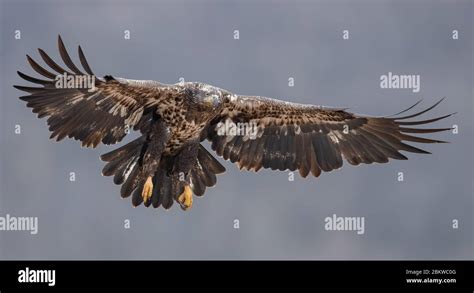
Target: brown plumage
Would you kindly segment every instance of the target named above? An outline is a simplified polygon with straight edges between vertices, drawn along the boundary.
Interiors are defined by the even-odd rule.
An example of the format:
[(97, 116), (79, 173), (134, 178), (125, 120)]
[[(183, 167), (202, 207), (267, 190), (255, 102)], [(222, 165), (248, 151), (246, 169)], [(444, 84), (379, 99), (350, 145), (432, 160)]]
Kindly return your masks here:
[[(258, 171), (261, 167), (276, 170), (298, 170), (304, 178), (309, 172), (318, 177), (322, 171), (330, 171), (342, 167), (344, 157), (352, 165), (388, 162), (389, 158), (403, 160), (408, 159), (398, 151), (418, 153), (430, 153), (426, 151), (407, 144), (403, 141), (423, 143), (443, 143), (444, 141), (429, 139), (411, 135), (408, 133), (428, 133), (444, 131), (452, 128), (437, 128), (427, 129), (411, 128), (406, 126), (428, 124), (448, 117), (452, 114), (432, 119), (406, 122), (407, 119), (416, 117), (436, 107), (442, 100), (425, 110), (412, 115), (401, 117), (372, 117), (353, 114), (341, 109), (332, 109), (316, 106), (291, 103), (260, 97), (239, 96), (227, 103), (220, 115), (211, 124), (207, 137), (212, 143), (212, 148), (218, 155), (237, 163), (242, 168)], [(254, 123), (259, 128), (255, 139), (236, 136), (232, 138), (217, 135), (218, 123), (227, 120)], [(399, 113), (406, 112), (418, 104), (417, 103), (408, 109)]]
[[(67, 69), (57, 64), (43, 50), (39, 49), (40, 57), (55, 73), (42, 67), (27, 54), (27, 59), (34, 71), (48, 79), (40, 79), (18, 72), (19, 76), (42, 87), (14, 86), (30, 94), (21, 97), (39, 118), (46, 117), (51, 136), (58, 141), (66, 137), (81, 141), (83, 146), (96, 147), (99, 143), (112, 144), (119, 143), (130, 130), (140, 131), (141, 136), (125, 145), (100, 157), (107, 162), (103, 170), (104, 176), (113, 176), (114, 183), (122, 185), (121, 192), (122, 198), (131, 196), (134, 207), (142, 203), (146, 206), (170, 208), (175, 200), (185, 209), (190, 207), (192, 200), (189, 196), (188, 185), (196, 196), (202, 196), (207, 188), (216, 184), (216, 175), (224, 172), (225, 168), (199, 143), (207, 139), (218, 155), (237, 164), (242, 169), (258, 171), (262, 168), (297, 171), (304, 177), (310, 173), (317, 177), (322, 173), (343, 167), (343, 158), (353, 165), (388, 162), (390, 158), (401, 160), (408, 158), (400, 152), (430, 153), (407, 143), (441, 143), (445, 141), (423, 138), (416, 135), (444, 131), (451, 128), (418, 128), (418, 125), (425, 125), (448, 117), (452, 114), (425, 120), (411, 120), (429, 111), (439, 104), (441, 100), (423, 111), (410, 115), (391, 117), (373, 117), (354, 114), (341, 109), (291, 103), (263, 97), (241, 96), (206, 84), (193, 82), (168, 85), (153, 81), (140, 81), (111, 77), (97, 78), (88, 63), (81, 48), (77, 49), (82, 70), (73, 63), (60, 37), (58, 43), (60, 55)], [(65, 81), (66, 77), (76, 80), (87, 78), (92, 87), (69, 86)], [(237, 132), (229, 131), (229, 125), (237, 129), (241, 126), (248, 131)], [(414, 108), (417, 104), (396, 115), (400, 115)], [(58, 86), (62, 75), (65, 80)]]

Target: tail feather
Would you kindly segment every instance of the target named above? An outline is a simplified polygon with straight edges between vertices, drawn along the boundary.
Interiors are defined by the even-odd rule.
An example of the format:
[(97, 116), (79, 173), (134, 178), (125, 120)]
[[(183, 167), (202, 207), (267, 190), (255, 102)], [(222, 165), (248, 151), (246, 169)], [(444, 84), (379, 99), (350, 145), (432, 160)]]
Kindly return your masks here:
[(129, 175), (126, 179), (121, 188), (120, 192), (122, 197), (125, 198), (129, 196), (130, 196), (133, 191), (137, 186), (140, 178), (139, 174), (139, 170), (138, 166), (134, 166)]
[(172, 181), (170, 177), (166, 175), (161, 178), (164, 180), (160, 183), (158, 183), (160, 187), (160, 193), (161, 203), (164, 209), (168, 209), (172, 206), (174, 199), (173, 201), (172, 190)]
[[(142, 173), (139, 166), (139, 160), (146, 138), (142, 136), (117, 149), (102, 155), (101, 159), (107, 162), (102, 171), (103, 176), (114, 176), (113, 180), (115, 184), (122, 185), (120, 193), (123, 198), (131, 197), (133, 206), (137, 206), (143, 203), (145, 207), (153, 206), (155, 209), (161, 206), (165, 209), (170, 209), (176, 199), (183, 193), (186, 182), (180, 180), (179, 176), (169, 174), (170, 167), (174, 164), (173, 157), (163, 157), (157, 170), (152, 178), (153, 188), (151, 198), (144, 203), (142, 195), (143, 187), (146, 181), (145, 177)], [(196, 162), (191, 170), (189, 180), (193, 193), (197, 196), (202, 196), (205, 192), (207, 187), (211, 187), (215, 185), (217, 181), (216, 175), (224, 172), (225, 168), (201, 145), (200, 145)]]
[(191, 170), (191, 187), (193, 191), (196, 196), (201, 196), (205, 193), (206, 187), (203, 183), (201, 179), (201, 176), (195, 168)]
[(145, 181), (146, 180), (142, 179), (138, 181), (137, 187), (133, 193), (132, 198), (132, 205), (135, 207), (139, 206), (143, 201), (142, 193), (143, 187), (144, 183), (145, 185)]
[(206, 166), (208, 167), (209, 171), (215, 174), (221, 174), (225, 172), (226, 171), (225, 167), (220, 164), (218, 160), (207, 151), (208, 150), (201, 145), (199, 146), (198, 155), (198, 159), (201, 164), (201, 165)]
[[(153, 181), (154, 187), (151, 199), (151, 203), (154, 208), (157, 208), (161, 206), (162, 202), (161, 190), (160, 183), (164, 181), (163, 177), (167, 174), (166, 173), (163, 169), (158, 169), (153, 178)], [(145, 206), (147, 206), (147, 203), (145, 203)]]
[(122, 184), (128, 175), (129, 174), (131, 173), (132, 169), (136, 167), (138, 162), (138, 157), (131, 157), (127, 162), (127, 163), (122, 165), (115, 173), (113, 180), (114, 183), (118, 185)]
[(116, 174), (118, 174), (128, 166), (135, 158), (133, 154), (129, 154), (129, 156), (118, 159), (110, 162), (106, 164), (102, 170), (102, 175), (106, 176), (110, 176)]
[(220, 164), (201, 144), (199, 147), (197, 161), (192, 170), (191, 171), (191, 187), (193, 191), (196, 196), (201, 196), (205, 193), (206, 187), (211, 187), (215, 185), (217, 181), (216, 175), (225, 172), (225, 167)]
[(146, 140), (146, 136), (140, 136), (140, 137), (132, 141), (125, 145), (105, 154), (101, 155), (101, 160), (104, 161), (109, 162), (120, 159), (121, 158), (128, 155), (135, 155), (134, 151), (141, 148)]
[(103, 168), (102, 173), (105, 176), (110, 176), (115, 175), (113, 180), (115, 184), (123, 184), (121, 190), (121, 196), (125, 198), (129, 196), (138, 184), (139, 178), (139, 171), (138, 160), (146, 137), (142, 136), (119, 148), (101, 156), (101, 159), (108, 162)]

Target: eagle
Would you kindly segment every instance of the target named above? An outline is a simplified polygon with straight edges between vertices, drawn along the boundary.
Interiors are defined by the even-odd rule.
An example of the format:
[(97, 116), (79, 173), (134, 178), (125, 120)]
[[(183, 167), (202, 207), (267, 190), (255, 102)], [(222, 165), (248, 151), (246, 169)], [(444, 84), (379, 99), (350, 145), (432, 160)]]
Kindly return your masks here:
[(27, 54), (27, 61), (35, 72), (44, 77), (36, 78), (17, 71), (20, 77), (39, 86), (13, 86), (29, 94), (20, 97), (38, 118), (46, 117), (52, 139), (59, 141), (66, 137), (81, 141), (83, 147), (95, 148), (101, 143), (107, 145), (119, 143), (131, 130), (138, 132), (138, 138), (99, 157), (106, 163), (102, 171), (103, 176), (113, 176), (113, 182), (121, 186), (120, 195), (124, 198), (131, 197), (132, 205), (169, 209), (175, 200), (184, 211), (192, 208), (193, 196), (202, 196), (208, 187), (216, 185), (216, 175), (224, 173), (226, 168), (201, 144), (206, 140), (210, 141), (211, 148), (218, 156), (237, 164), (240, 169), (258, 171), (262, 169), (298, 171), (303, 178), (311, 174), (318, 178), (321, 173), (338, 169), (343, 166), (343, 159), (352, 165), (379, 163), (388, 163), (389, 159), (408, 160), (402, 152), (429, 154), (428, 151), (413, 146), (408, 143), (444, 143), (445, 141), (422, 137), (418, 135), (450, 130), (452, 128), (417, 128), (451, 116), (456, 113), (423, 120), (416, 118), (437, 106), (443, 99), (422, 111), (412, 114), (404, 113), (419, 105), (419, 101), (407, 109), (391, 116), (370, 116), (351, 113), (345, 108), (335, 108), (295, 103), (259, 96), (238, 95), (226, 90), (200, 82), (181, 82), (174, 84), (166, 84), (156, 81), (127, 79), (106, 75), (102, 78), (96, 76), (91, 69), (80, 46), (78, 52), (82, 70), (74, 64), (60, 36), (57, 37), (60, 56), (67, 69), (52, 60), (42, 49), (38, 49), (40, 56), (49, 69), (40, 65)]

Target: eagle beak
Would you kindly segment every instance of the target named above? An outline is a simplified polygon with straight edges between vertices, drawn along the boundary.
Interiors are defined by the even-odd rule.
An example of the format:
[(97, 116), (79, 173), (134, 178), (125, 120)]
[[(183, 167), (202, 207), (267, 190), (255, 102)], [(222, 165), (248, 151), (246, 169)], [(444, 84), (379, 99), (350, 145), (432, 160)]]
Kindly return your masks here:
[(213, 98), (212, 100), (212, 97), (206, 97), (204, 100), (205, 104), (208, 106), (212, 106), (213, 103), (212, 102)]
[(210, 107), (216, 106), (215, 105), (216, 98), (213, 94), (212, 96), (207, 96), (204, 100), (205, 104)]

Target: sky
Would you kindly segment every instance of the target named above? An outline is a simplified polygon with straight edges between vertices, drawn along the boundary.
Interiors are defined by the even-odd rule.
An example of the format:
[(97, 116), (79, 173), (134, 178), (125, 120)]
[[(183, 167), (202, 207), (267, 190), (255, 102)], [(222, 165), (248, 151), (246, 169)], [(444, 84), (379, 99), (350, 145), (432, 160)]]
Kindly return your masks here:
[[(0, 231), (0, 259), (118, 259), (122, 260), (225, 259), (371, 260), (390, 259), (473, 259), (473, 49), (473, 3), (469, 1), (99, 1), (0, 1), (1, 46), (0, 51), (0, 146), (0, 216), (38, 217), (38, 233), (33, 235), (26, 231)], [(427, 119), (455, 112), (455, 116), (435, 123), (436, 127), (456, 127), (459, 133), (437, 133), (432, 136), (451, 143), (424, 146), (432, 155), (407, 154), (410, 160), (354, 167), (345, 162), (343, 169), (304, 179), (296, 173), (292, 182), (288, 172), (263, 170), (257, 173), (241, 171), (235, 165), (218, 158), (228, 171), (218, 177), (218, 183), (201, 198), (195, 199), (193, 209), (184, 213), (176, 204), (169, 210), (131, 206), (131, 199), (122, 199), (111, 178), (102, 176), (100, 156), (116, 146), (100, 146), (95, 149), (81, 148), (77, 141), (65, 140), (59, 143), (50, 140), (45, 119), (40, 120), (17, 98), (23, 94), (11, 86), (15, 84), (29, 85), (15, 74), (17, 70), (37, 76), (26, 62), (25, 53), (40, 61), (36, 48), (43, 48), (56, 61), (60, 61), (56, 46), (58, 33), (62, 37), (73, 58), (77, 63), (76, 47), (80, 44), (95, 74), (174, 83), (181, 79), (204, 82), (240, 94), (265, 96), (295, 102), (348, 108), (353, 112), (379, 116), (393, 114), (423, 99), (417, 109), (430, 106), (442, 97), (447, 97), (439, 106), (422, 117)], [(420, 76), (420, 91), (380, 88), (380, 77), (389, 73)], [(344, 217), (364, 217), (364, 234), (353, 231), (329, 231), (325, 229), (325, 219), (334, 215)], [(136, 138), (132, 133), (119, 145)], [(399, 172), (403, 172), (404, 182), (397, 181)], [(294, 78), (294, 87), (289, 86), (289, 78)], [(130, 39), (124, 38), (126, 29), (130, 32)], [(70, 181), (71, 172), (75, 173), (75, 181)], [(19, 29), (22, 38), (14, 38)], [(345, 29), (350, 37), (343, 39)]]

